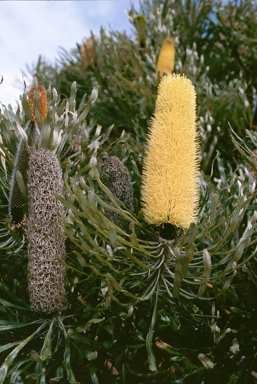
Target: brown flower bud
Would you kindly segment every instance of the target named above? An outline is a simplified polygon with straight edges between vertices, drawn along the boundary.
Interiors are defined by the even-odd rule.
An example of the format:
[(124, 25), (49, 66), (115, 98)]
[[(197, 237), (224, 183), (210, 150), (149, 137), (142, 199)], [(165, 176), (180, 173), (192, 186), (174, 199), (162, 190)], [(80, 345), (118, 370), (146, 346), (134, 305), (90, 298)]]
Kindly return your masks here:
[(86, 39), (81, 46), (81, 50), (80, 51), (84, 64), (86, 68), (90, 67), (90, 65), (96, 63), (96, 57), (94, 48), (93, 43), (92, 37)]
[[(48, 107), (47, 106), (47, 95), (42, 85), (38, 85), (38, 90), (39, 108), (42, 124), (47, 114)], [(34, 105), (35, 90), (36, 91), (34, 87), (32, 87), (29, 92), (28, 95), (28, 100), (30, 108), (32, 115), (33, 120), (37, 122)]]

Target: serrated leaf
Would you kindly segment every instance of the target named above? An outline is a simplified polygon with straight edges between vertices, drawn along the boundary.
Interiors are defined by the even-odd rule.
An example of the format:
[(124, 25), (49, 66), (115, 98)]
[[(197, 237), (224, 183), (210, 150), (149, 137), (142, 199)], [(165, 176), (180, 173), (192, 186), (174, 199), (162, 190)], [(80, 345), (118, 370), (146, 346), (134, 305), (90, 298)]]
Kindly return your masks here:
[(54, 321), (52, 321), (46, 336), (44, 342), (40, 355), (41, 362), (42, 361), (44, 361), (50, 359), (52, 355), (51, 344), (52, 329), (53, 327)]
[(74, 81), (71, 86), (70, 98), (69, 103), (70, 101), (70, 109), (71, 111), (75, 111), (76, 105), (76, 98), (77, 88), (76, 81)]
[(111, 225), (109, 225), (109, 229), (110, 237), (111, 244), (115, 250), (118, 246), (118, 245), (116, 237), (116, 232), (113, 226)]
[(96, 324), (101, 322), (105, 319), (102, 319), (94, 318), (90, 320), (86, 323), (85, 327), (80, 327), (76, 328), (77, 332), (83, 332), (87, 331), (92, 324)]
[(203, 364), (206, 369), (213, 369), (214, 365), (215, 365), (211, 360), (207, 358), (205, 354), (201, 353), (198, 356), (198, 358), (202, 364)]
[[(6, 161), (6, 156), (4, 152), (0, 146), (0, 152), (1, 162), (5, 173), (5, 177), (7, 180), (7, 176)], [(0, 144), (3, 144), (3, 140), (1, 134), (0, 135)]]
[(173, 286), (173, 296), (174, 298), (178, 296), (180, 291), (181, 278), (181, 274), (183, 266), (183, 261), (184, 263), (183, 257), (178, 247), (177, 246), (174, 250), (174, 252), (177, 258), (176, 260), (175, 267), (174, 288)]
[(97, 370), (96, 367), (91, 366), (89, 369), (90, 375), (92, 382), (92, 384), (99, 384), (98, 378), (96, 374)]
[(230, 346), (230, 350), (234, 355), (238, 353), (240, 350), (239, 344), (237, 339), (235, 338), (233, 341), (233, 343), (231, 347)]
[(16, 172), (16, 179), (18, 183), (19, 187), (19, 188), (26, 203), (27, 205), (28, 203), (28, 196), (27, 189), (25, 185), (23, 177), (20, 171), (18, 169)]
[(153, 351), (152, 344), (153, 334), (155, 326), (156, 318), (157, 306), (158, 302), (159, 288), (159, 284), (157, 287), (156, 294), (156, 298), (155, 303), (154, 310), (152, 314), (151, 324), (149, 328), (149, 331), (146, 337), (146, 347), (148, 355), (148, 358), (149, 370), (153, 371), (157, 371), (156, 359)]
[(65, 369), (67, 374), (67, 378), (70, 384), (75, 384), (77, 383), (71, 366), (71, 360), (70, 347), (70, 343), (65, 329), (62, 323), (61, 322), (61, 327), (63, 331), (65, 339), (65, 345), (64, 358), (63, 365)]
[(76, 253), (77, 257), (77, 259), (80, 265), (84, 267), (87, 267), (88, 265), (85, 260), (81, 255), (82, 254)]
[(196, 368), (196, 367), (188, 358), (184, 357), (183, 356), (182, 360), (186, 367), (190, 369), (191, 370)]
[(86, 357), (89, 361), (94, 360), (97, 358), (98, 354), (97, 350), (96, 352), (95, 350), (94, 352), (90, 350), (86, 350), (85, 353)]
[(40, 356), (38, 354), (35, 350), (32, 350), (30, 353), (31, 359), (37, 362), (41, 362)]
[(200, 286), (199, 287), (198, 296), (201, 296), (204, 292), (206, 288), (206, 286), (209, 280), (211, 273), (212, 264), (211, 257), (207, 249), (204, 249), (203, 254), (204, 274), (203, 272), (204, 279)]
[(23, 371), (24, 370), (15, 370), (12, 374), (10, 380), (10, 384), (14, 384), (18, 383), (17, 379)]
[(170, 354), (174, 355), (183, 356), (177, 349), (168, 344), (164, 342), (158, 337), (157, 337), (155, 341), (156, 346), (159, 348), (164, 350)]
[(54, 378), (52, 378), (48, 381), (51, 383), (59, 382), (63, 377), (63, 367), (58, 367), (58, 369), (56, 371), (56, 377)]

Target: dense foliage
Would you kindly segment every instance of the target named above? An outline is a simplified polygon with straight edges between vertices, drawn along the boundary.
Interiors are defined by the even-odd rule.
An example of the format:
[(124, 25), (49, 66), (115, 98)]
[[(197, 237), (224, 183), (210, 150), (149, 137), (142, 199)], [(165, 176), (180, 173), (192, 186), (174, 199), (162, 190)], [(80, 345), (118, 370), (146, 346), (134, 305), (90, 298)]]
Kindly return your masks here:
[[(257, 59), (257, 5), (248, 0), (227, 2), (194, 0), (145, 0), (137, 12), (133, 7), (128, 14), (134, 29), (133, 38), (112, 30), (108, 35), (102, 28), (99, 40), (92, 35), (96, 59), (86, 68), (78, 45), (71, 53), (63, 52), (57, 64), (51, 65), (40, 57), (37, 66), (28, 70), (36, 90), (41, 82), (47, 91), (48, 112), (44, 122), (40, 120), (38, 100), (35, 96), (35, 109), (40, 131), (35, 150), (42, 148), (53, 151), (59, 159), (63, 174), (64, 196), (54, 195), (64, 206), (66, 214), (59, 217), (66, 234), (66, 260), (59, 260), (67, 270), (66, 301), (64, 311), (47, 314), (33, 311), (30, 307), (28, 288), (28, 260), (27, 239), (28, 195), (22, 176), (17, 179), (25, 201), (24, 210), (25, 218), (20, 225), (13, 225), (8, 209), (11, 177), (18, 145), (27, 123), (32, 117), (26, 93), (22, 94), (18, 111), (2, 105), (0, 112), (0, 178), (1, 228), (0, 258), (1, 262), (0, 287), (0, 383), (16, 383), (18, 377), (25, 383), (155, 383), (257, 383), (257, 312), (257, 231), (255, 178), (256, 164), (253, 150), (257, 147), (256, 120), (255, 113), (257, 81), (254, 75)], [(162, 43), (167, 36), (175, 41), (175, 73), (184, 74), (192, 81), (196, 89), (201, 147), (201, 192), (198, 225), (191, 224), (188, 231), (145, 224), (141, 210), (140, 195), (143, 156), (148, 126), (153, 114), (157, 91), (155, 80), (156, 64)], [(130, 174), (134, 192), (134, 202), (128, 206), (126, 199), (118, 200), (101, 175), (101, 165), (106, 156), (115, 156), (123, 162)], [(111, 221), (111, 210), (121, 224)]]

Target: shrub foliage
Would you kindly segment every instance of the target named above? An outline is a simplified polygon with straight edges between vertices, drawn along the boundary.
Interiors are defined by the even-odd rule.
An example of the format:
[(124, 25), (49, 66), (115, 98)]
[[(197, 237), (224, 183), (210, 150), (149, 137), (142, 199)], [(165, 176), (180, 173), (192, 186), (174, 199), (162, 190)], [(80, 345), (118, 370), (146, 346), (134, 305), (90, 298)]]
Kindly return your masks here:
[[(254, 72), (257, 60), (257, 7), (251, 0), (233, 1), (223, 4), (217, 0), (157, 0), (144, 0), (139, 11), (132, 6), (128, 14), (134, 33), (133, 37), (113, 31), (107, 34), (102, 28), (99, 39), (92, 35), (90, 50), (83, 44), (83, 58), (80, 44), (69, 53), (64, 51), (56, 64), (52, 65), (40, 57), (36, 66), (27, 70), (34, 90), (34, 112), (40, 130), (32, 146), (24, 129), (32, 118), (27, 92), (22, 95), (16, 111), (10, 106), (2, 105), (0, 111), (0, 237), (1, 275), (0, 280), (0, 383), (16, 383), (19, 377), (25, 384), (40, 383), (166, 383), (172, 382), (189, 383), (255, 383), (257, 376), (257, 313), (257, 270), (256, 157), (253, 151), (257, 146), (255, 105), (257, 82)], [(140, 203), (142, 166), (148, 129), (154, 110), (157, 92), (156, 66), (161, 47), (165, 38), (172, 38), (175, 46), (175, 73), (187, 76), (196, 88), (201, 148), (201, 182), (198, 221), (186, 230), (165, 226), (148, 225), (144, 220)], [(27, 224), (30, 203), (25, 180), (27, 176), (16, 171), (17, 186), (22, 194), (24, 219), (19, 223), (14, 223), (8, 205), (17, 152), (21, 140), (28, 155), (51, 151), (62, 169), (63, 193), (51, 192), (64, 210), (53, 214), (66, 238), (65, 247), (66, 259), (54, 251), (48, 263), (60, 263), (66, 272), (64, 308), (52, 311), (36, 312), (30, 306), (28, 287), (28, 240), (31, 229)], [(103, 165), (107, 158), (115, 159), (126, 182), (123, 186), (116, 180), (123, 193), (115, 193), (115, 183), (103, 173)], [(39, 93), (45, 87), (48, 107), (46, 118), (41, 119)], [(41, 209), (52, 210), (42, 196)], [(47, 225), (41, 241), (43, 246)], [(95, 56), (90, 60), (92, 48)]]

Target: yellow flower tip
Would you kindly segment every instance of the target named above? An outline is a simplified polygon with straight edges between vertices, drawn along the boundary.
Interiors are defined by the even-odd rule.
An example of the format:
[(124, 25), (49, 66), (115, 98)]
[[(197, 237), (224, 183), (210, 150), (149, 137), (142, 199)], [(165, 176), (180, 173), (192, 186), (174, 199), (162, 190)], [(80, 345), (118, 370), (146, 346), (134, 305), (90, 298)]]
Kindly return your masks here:
[[(47, 95), (42, 85), (38, 85), (38, 92), (39, 108), (42, 124), (47, 114), (48, 107), (47, 106)], [(29, 92), (28, 95), (28, 100), (30, 108), (32, 115), (32, 119), (36, 122), (38, 123), (36, 117), (34, 104), (35, 92), (36, 91), (34, 87), (32, 87)]]
[(183, 76), (171, 74), (162, 78), (158, 90), (155, 112), (150, 125), (143, 168), (141, 198), (145, 220), (150, 224), (160, 225), (164, 223), (168, 223), (184, 229), (189, 228), (191, 222), (196, 223), (199, 203), (200, 183), (200, 148), (196, 115), (196, 94), (195, 89), (190, 80)]
[[(81, 46), (80, 52), (85, 66), (87, 69), (91, 64), (96, 62), (96, 57), (94, 48), (93, 43), (92, 37), (86, 39)], [(86, 50), (87, 47), (87, 52)], [(87, 53), (88, 50), (88, 55)], [(86, 45), (86, 49), (85, 47)]]
[(157, 83), (158, 75), (159, 71), (160, 73), (160, 77), (162, 77), (165, 71), (166, 74), (170, 74), (173, 72), (175, 63), (175, 51), (174, 42), (172, 38), (166, 38), (163, 43), (157, 63), (157, 66), (155, 79), (155, 83)]

